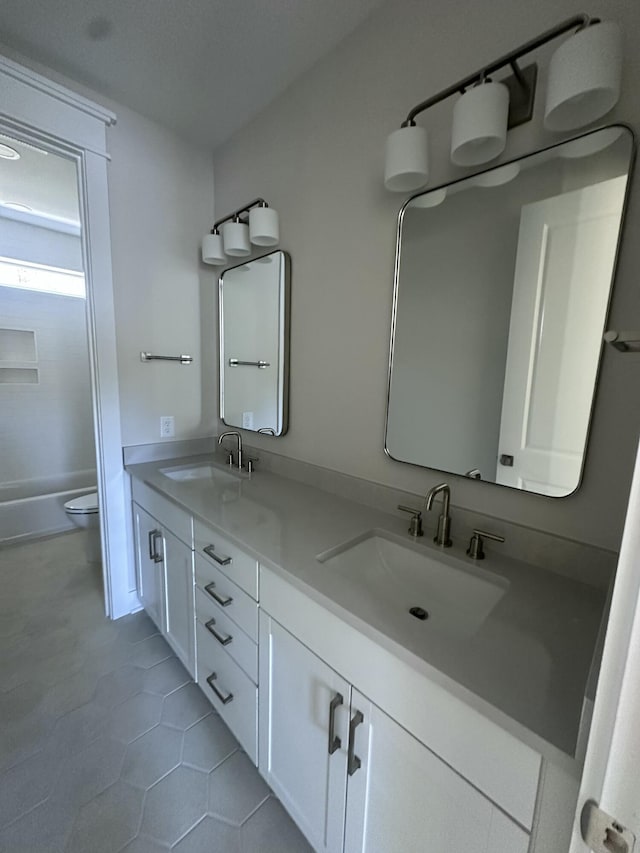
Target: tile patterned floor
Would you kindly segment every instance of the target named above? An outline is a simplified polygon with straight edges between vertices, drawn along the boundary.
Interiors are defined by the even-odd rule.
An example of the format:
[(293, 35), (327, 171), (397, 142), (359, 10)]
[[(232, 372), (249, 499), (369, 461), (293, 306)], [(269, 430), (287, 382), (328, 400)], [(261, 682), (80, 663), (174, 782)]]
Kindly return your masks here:
[(112, 623), (103, 616), (99, 567), (84, 562), (82, 531), (0, 550), (0, 853), (159, 853), (170, 849), (183, 853), (309, 853), (311, 849), (217, 715), (143, 612)]

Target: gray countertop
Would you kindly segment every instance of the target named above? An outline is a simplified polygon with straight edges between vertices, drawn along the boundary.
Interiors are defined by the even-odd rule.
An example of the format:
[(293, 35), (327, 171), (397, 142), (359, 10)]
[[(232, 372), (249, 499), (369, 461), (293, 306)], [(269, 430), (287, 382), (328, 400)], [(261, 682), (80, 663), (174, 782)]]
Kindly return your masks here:
[[(574, 757), (587, 681), (605, 602), (603, 592), (590, 586), (500, 555), (487, 548), (487, 558), (480, 567), (508, 581), (507, 591), (482, 624), (464, 636), (440, 633), (410, 616), (402, 626), (385, 621), (384, 612), (373, 612), (361, 590), (316, 560), (317, 556), (372, 529), (381, 529), (414, 541), (408, 534), (406, 514), (388, 515), (317, 488), (264, 471), (217, 487), (209, 480), (173, 481), (161, 473), (161, 468), (212, 461), (209, 455), (126, 466), (129, 473), (213, 528), (373, 639), (550, 758)], [(462, 560), (472, 573), (478, 564), (465, 556), (466, 542), (454, 540), (454, 546), (446, 552)], [(440, 552), (427, 535), (419, 544), (432, 554)]]

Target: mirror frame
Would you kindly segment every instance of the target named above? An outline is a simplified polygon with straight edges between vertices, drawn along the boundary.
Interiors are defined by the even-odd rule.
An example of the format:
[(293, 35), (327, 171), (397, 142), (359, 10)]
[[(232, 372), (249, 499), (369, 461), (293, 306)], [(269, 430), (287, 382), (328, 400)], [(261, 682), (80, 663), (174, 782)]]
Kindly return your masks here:
[[(610, 128), (619, 127), (629, 134), (631, 147), (629, 157), (629, 165), (613, 264), (609, 294), (604, 318), (603, 333), (607, 330), (618, 269), (619, 256), (625, 229), (630, 194), (637, 152), (637, 138), (632, 128), (624, 122), (616, 122), (609, 125), (603, 125), (578, 135), (565, 138), (555, 143), (495, 164), (491, 168), (470, 172), (459, 178), (413, 193), (403, 204), (398, 213), (396, 231), (396, 244), (394, 260), (394, 277), (389, 352), (384, 439), (384, 453), (390, 459), (396, 462), (446, 475), (469, 479), (463, 474), (393, 457), (388, 447), (389, 413), (397, 321), (402, 228), (405, 212), (411, 202), (417, 197), (456, 185), (538, 154), (544, 154), (573, 141)], [(582, 485), (591, 439), (593, 419), (601, 378), (605, 341), (601, 340), (600, 350), (586, 432), (585, 441), (578, 480), (575, 489), (565, 495), (545, 495), (539, 492), (525, 490), (488, 480), (479, 480), (482, 484), (508, 489), (516, 493), (529, 495), (543, 499), (562, 500), (574, 495)]]
[[(291, 286), (291, 258), (289, 253), (277, 248), (254, 257), (246, 258), (240, 263), (225, 268), (220, 274), (218, 281), (218, 322), (219, 344), (218, 351), (219, 355), (218, 374), (219, 391), (218, 398), (218, 417), (223, 424), (234, 429), (247, 429), (241, 426), (228, 423), (224, 418), (224, 327), (223, 304), (223, 278), (225, 273), (279, 252), (282, 256), (283, 266), (281, 273), (284, 279), (282, 290), (282, 311), (283, 315), (282, 330), (282, 338), (279, 344), (279, 352), (282, 362), (279, 366), (282, 376), (282, 426), (280, 432), (271, 437), (275, 438), (283, 436), (288, 432), (289, 424), (289, 384), (290, 362), (290, 308)], [(252, 432), (257, 434), (257, 430), (246, 430)]]

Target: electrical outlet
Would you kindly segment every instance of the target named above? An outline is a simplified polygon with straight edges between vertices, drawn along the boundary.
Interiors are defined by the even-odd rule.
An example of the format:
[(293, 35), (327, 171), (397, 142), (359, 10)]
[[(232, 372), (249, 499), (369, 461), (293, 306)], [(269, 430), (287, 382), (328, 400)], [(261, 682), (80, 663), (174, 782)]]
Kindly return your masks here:
[(242, 417), (242, 428), (246, 429), (253, 430), (254, 425), (253, 420), (253, 412), (243, 412)]
[(160, 416), (160, 437), (165, 438), (173, 437), (175, 434), (175, 420), (174, 416)]

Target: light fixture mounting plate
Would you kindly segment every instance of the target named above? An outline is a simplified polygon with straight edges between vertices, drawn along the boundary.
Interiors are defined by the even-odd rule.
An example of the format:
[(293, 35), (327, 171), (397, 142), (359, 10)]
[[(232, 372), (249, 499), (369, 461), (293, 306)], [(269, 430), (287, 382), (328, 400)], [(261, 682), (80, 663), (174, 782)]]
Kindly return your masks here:
[(538, 64), (534, 63), (519, 70), (520, 79), (515, 73), (500, 81), (509, 89), (509, 95), (508, 130), (532, 120), (538, 69)]

